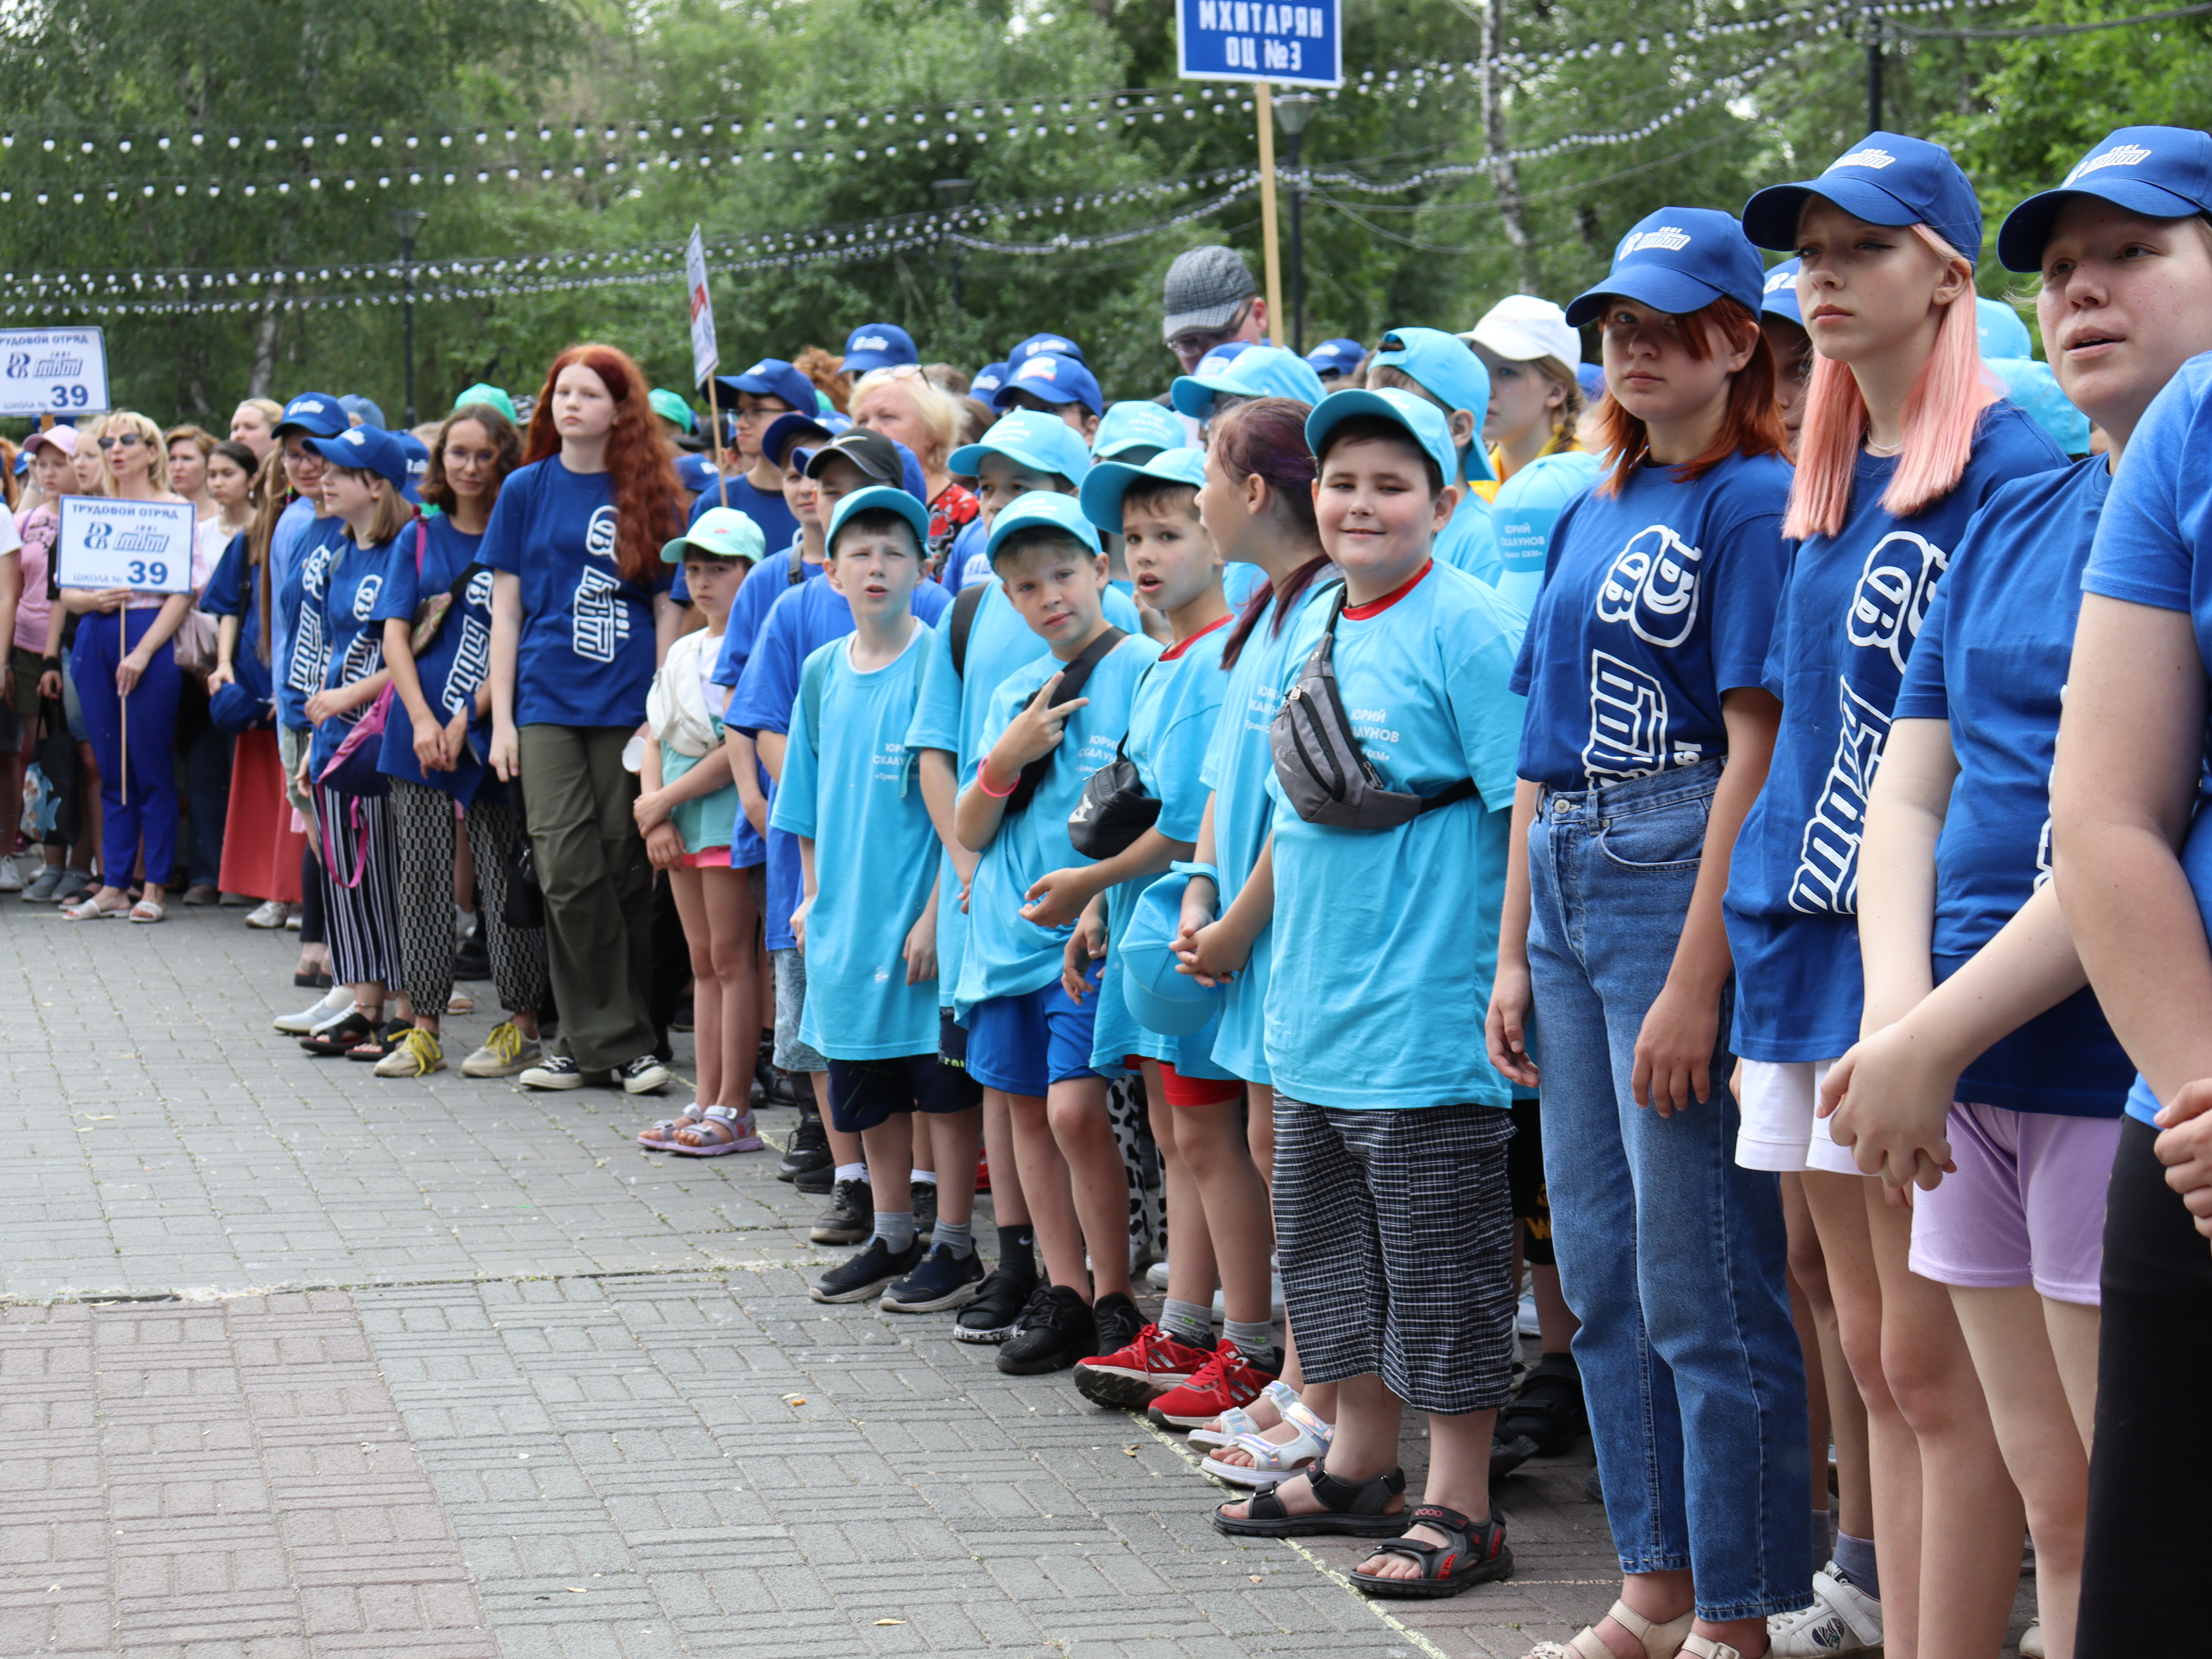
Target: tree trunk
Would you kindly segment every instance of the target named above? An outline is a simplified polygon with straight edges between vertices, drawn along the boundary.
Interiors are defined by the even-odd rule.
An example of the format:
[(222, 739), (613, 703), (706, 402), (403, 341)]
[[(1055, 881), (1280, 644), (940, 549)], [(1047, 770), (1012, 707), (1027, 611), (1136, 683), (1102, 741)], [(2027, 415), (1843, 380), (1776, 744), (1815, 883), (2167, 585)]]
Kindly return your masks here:
[(1498, 198), (1506, 240), (1513, 251), (1517, 280), (1523, 293), (1538, 292), (1540, 276), (1528, 228), (1516, 163), (1510, 159), (1503, 99), (1504, 74), (1498, 60), (1504, 51), (1504, 0), (1486, 0), (1482, 9), (1480, 102), (1488, 170)]
[(274, 381), (279, 339), (279, 315), (276, 307), (276, 292), (273, 288), (264, 298), (261, 313), (255, 324), (253, 353), (246, 394), (252, 398), (269, 398)]

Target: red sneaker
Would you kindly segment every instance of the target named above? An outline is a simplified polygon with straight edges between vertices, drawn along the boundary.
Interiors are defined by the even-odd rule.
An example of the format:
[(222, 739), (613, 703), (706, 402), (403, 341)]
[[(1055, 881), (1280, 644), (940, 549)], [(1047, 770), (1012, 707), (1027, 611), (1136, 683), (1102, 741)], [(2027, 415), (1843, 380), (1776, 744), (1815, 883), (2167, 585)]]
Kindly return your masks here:
[(1152, 1422), (1164, 1428), (1190, 1429), (1212, 1419), (1228, 1409), (1249, 1406), (1278, 1374), (1253, 1365), (1233, 1343), (1224, 1338), (1217, 1350), (1186, 1382), (1155, 1397), (1146, 1410)]
[(1206, 1350), (1181, 1342), (1152, 1324), (1146, 1324), (1129, 1344), (1113, 1354), (1084, 1358), (1074, 1368), (1074, 1381), (1080, 1393), (1096, 1403), (1121, 1409), (1142, 1410), (1153, 1400), (1181, 1387), (1214, 1360)]

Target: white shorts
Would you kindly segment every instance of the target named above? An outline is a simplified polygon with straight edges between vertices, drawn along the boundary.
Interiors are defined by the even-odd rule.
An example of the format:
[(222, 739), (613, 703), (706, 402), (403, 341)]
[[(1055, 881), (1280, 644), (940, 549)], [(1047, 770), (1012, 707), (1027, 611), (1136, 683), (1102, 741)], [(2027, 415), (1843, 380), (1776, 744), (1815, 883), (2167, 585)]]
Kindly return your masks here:
[(1741, 1123), (1735, 1162), (1747, 1169), (1791, 1172), (1810, 1170), (1850, 1175), (1861, 1174), (1848, 1148), (1836, 1144), (1829, 1133), (1829, 1121), (1814, 1117), (1820, 1084), (1833, 1062), (1765, 1062), (1742, 1060), (1743, 1078), (1740, 1100)]

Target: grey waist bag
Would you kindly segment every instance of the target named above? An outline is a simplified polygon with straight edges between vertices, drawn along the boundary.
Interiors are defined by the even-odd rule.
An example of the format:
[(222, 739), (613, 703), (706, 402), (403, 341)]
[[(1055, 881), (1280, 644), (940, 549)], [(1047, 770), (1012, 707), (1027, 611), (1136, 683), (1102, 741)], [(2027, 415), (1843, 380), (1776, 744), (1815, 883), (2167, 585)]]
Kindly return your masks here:
[(1377, 830), (1398, 827), (1423, 814), (1476, 794), (1473, 780), (1462, 778), (1429, 797), (1389, 790), (1363, 750), (1340, 696), (1332, 656), (1337, 625), (1346, 596), (1340, 587), (1331, 606), (1326, 626), (1270, 726), (1270, 744), (1276, 776), (1291, 805), (1304, 822), (1347, 829)]

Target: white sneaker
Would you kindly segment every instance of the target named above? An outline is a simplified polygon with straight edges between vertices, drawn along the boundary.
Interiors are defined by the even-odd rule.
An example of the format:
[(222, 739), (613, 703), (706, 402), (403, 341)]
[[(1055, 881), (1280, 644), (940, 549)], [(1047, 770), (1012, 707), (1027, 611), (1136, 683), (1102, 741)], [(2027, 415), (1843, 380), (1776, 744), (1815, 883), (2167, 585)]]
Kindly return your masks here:
[(0, 893), (20, 893), (25, 885), (14, 857), (0, 858)]
[(2045, 1659), (2046, 1650), (2039, 1620), (2031, 1622), (2021, 1637), (2017, 1649), (2021, 1659)]
[[(1283, 1284), (1279, 1272), (1271, 1271), (1271, 1284), (1272, 1318), (1279, 1320), (1284, 1317), (1285, 1310)], [(1216, 1320), (1226, 1320), (1225, 1300), (1224, 1292), (1217, 1287), (1212, 1298), (1212, 1314)]]
[(1147, 1282), (1155, 1288), (1164, 1291), (1170, 1283), (1169, 1261), (1165, 1257), (1152, 1263), (1146, 1270), (1145, 1276)]
[(283, 902), (268, 899), (248, 911), (243, 919), (244, 924), (250, 928), (263, 930), (280, 929), (284, 926), (289, 908)]
[(1814, 1601), (1806, 1609), (1769, 1617), (1768, 1632), (1773, 1659), (1826, 1659), (1829, 1656), (1856, 1653), (1881, 1646), (1883, 1629), (1881, 1603), (1841, 1577), (1832, 1560), (1813, 1580)]
[(350, 1011), (355, 1000), (350, 986), (337, 984), (310, 1007), (297, 1013), (277, 1017), (271, 1024), (280, 1032), (297, 1036), (308, 1035)]

